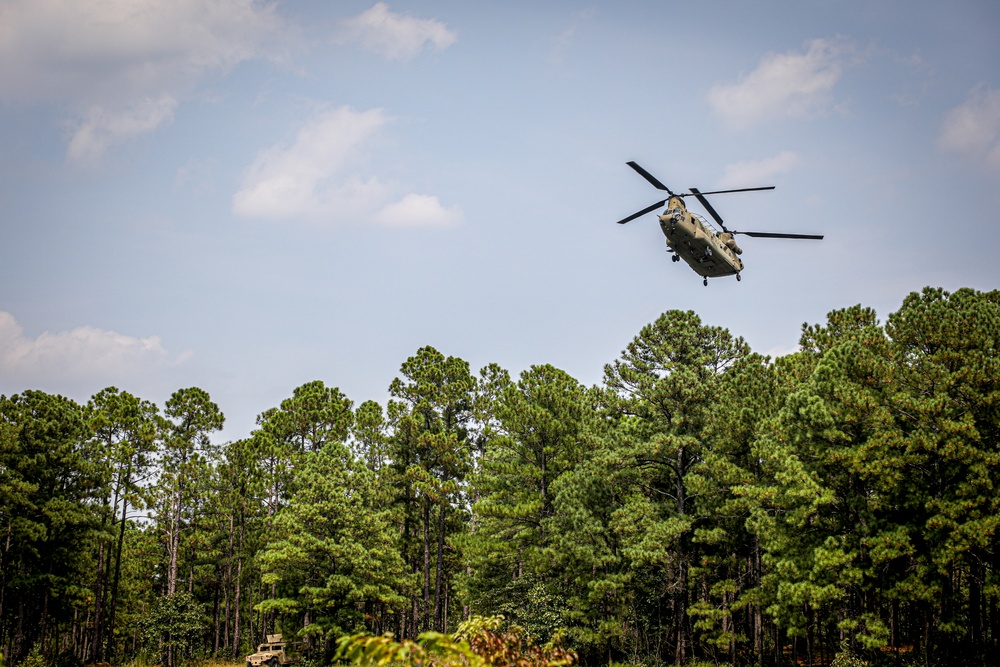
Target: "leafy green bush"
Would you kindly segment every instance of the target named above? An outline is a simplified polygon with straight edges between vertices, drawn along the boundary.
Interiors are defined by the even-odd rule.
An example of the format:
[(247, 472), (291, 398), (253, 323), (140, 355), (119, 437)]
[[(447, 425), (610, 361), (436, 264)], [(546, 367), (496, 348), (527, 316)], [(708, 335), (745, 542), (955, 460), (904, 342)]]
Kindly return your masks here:
[(851, 650), (846, 640), (841, 643), (840, 649), (830, 664), (830, 667), (869, 667), (869, 662), (861, 659)]
[(336, 658), (348, 660), (359, 667), (384, 666), (393, 664), (426, 667), (571, 667), (577, 657), (575, 652), (551, 644), (537, 646), (524, 639), (524, 630), (516, 626), (501, 631), (503, 616), (489, 618), (475, 617), (459, 625), (458, 631), (453, 635), (431, 632), (421, 633), (416, 642), (409, 640), (395, 641), (390, 632), (379, 637), (365, 634), (342, 637), (338, 642), (339, 647)]
[(41, 653), (40, 647), (36, 643), (25, 658), (20, 664), (20, 667), (49, 667), (44, 657)]

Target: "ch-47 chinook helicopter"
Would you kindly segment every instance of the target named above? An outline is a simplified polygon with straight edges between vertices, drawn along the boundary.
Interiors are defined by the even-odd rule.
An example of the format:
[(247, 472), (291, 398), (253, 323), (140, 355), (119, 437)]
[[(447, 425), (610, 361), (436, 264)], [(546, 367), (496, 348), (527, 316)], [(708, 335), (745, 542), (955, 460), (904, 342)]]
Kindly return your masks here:
[[(744, 265), (738, 256), (743, 252), (733, 238), (737, 233), (757, 238), (778, 238), (822, 240), (823, 235), (733, 231), (727, 229), (722, 219), (708, 201), (705, 195), (775, 189), (771, 186), (702, 192), (692, 186), (689, 193), (674, 193), (634, 161), (626, 163), (657, 189), (667, 192), (669, 197), (618, 221), (618, 224), (624, 224), (644, 215), (666, 204), (668, 208), (659, 216), (659, 222), (673, 261), (684, 260), (695, 272), (704, 277), (703, 285), (707, 286), (709, 277), (718, 277), (734, 275), (739, 282)], [(722, 229), (718, 231), (704, 218), (688, 210), (683, 200), (686, 196), (694, 196)]]

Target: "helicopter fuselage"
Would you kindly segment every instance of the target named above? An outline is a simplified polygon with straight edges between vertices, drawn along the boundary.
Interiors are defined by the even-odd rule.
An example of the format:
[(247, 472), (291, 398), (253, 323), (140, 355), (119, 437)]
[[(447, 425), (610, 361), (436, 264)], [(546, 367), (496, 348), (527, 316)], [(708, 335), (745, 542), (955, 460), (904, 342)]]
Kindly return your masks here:
[(707, 278), (737, 275), (743, 270), (743, 264), (738, 256), (742, 251), (734, 240), (732, 234), (714, 229), (708, 221), (687, 210), (682, 198), (672, 196), (667, 203), (667, 210), (659, 216), (659, 223), (669, 249), (675, 256), (674, 260), (683, 259), (696, 273)]

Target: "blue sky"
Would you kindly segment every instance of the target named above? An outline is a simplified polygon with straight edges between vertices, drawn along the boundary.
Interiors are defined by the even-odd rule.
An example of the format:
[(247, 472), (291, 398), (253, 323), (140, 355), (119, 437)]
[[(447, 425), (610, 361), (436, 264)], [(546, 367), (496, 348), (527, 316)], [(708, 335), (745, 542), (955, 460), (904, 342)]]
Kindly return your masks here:
[[(160, 404), (181, 386), (205, 388), (228, 416), (222, 439), (247, 436), (258, 414), (315, 378), (342, 389), (353, 401), (383, 400), (402, 362), (424, 344), (468, 361), (474, 371), (494, 361), (516, 374), (533, 364), (552, 363), (590, 385), (642, 327), (667, 309), (694, 309), (707, 324), (727, 327), (760, 352), (775, 355), (794, 350), (802, 323), (823, 322), (828, 311), (860, 303), (886, 316), (921, 287), (997, 289), (1000, 279), (1000, 5), (993, 1), (581, 2), (353, 2), (214, 0), (0, 0), (0, 394), (37, 388), (81, 400), (112, 384)], [(662, 198), (624, 163), (635, 159), (674, 190), (776, 185), (775, 191), (716, 196), (711, 202), (733, 229), (826, 234), (824, 242), (740, 238), (744, 280), (713, 279), (707, 287), (682, 263), (671, 263), (652, 213), (623, 227), (613, 222)]]

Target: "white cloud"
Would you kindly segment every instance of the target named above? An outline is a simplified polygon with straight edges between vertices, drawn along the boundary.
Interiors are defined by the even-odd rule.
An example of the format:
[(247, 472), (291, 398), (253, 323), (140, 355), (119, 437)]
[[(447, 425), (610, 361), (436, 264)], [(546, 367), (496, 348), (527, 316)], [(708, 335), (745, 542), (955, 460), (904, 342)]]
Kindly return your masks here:
[(13, 387), (21, 384), (29, 388), (44, 386), (73, 386), (83, 381), (92, 386), (106, 386), (110, 384), (122, 384), (184, 361), (187, 354), (172, 360), (157, 336), (139, 338), (86, 326), (55, 333), (44, 332), (36, 338), (26, 337), (21, 327), (12, 314), (0, 310), (0, 374), (6, 385)]
[(464, 221), (464, 215), (458, 207), (444, 208), (436, 196), (409, 194), (399, 201), (386, 205), (376, 214), (376, 220), (383, 224), (398, 226), (452, 226), (460, 224)]
[(393, 60), (407, 61), (419, 54), (427, 44), (439, 51), (446, 49), (457, 40), (457, 33), (439, 21), (431, 19), (419, 19), (392, 12), (384, 2), (378, 2), (368, 10), (357, 16), (343, 20), (339, 40), (346, 43), (359, 43), (366, 49)]
[(962, 154), (983, 160), (994, 169), (1000, 169), (1000, 90), (995, 90), (982, 86), (978, 86), (970, 92), (964, 103), (952, 109), (945, 115), (938, 139), (938, 146), (945, 150)]
[(393, 202), (395, 188), (372, 176), (365, 177), (357, 172), (357, 165), (365, 160), (363, 149), (391, 119), (380, 108), (361, 112), (344, 106), (319, 113), (299, 130), (292, 144), (279, 144), (263, 150), (245, 171), (241, 189), (233, 195), (232, 208), (234, 215), (252, 218), (278, 219), (300, 218), (316, 223), (339, 223), (370, 220), (386, 224), (413, 226), (447, 226), (461, 223), (464, 217), (457, 208), (444, 208), (435, 196), (409, 194)]
[(76, 0), (9, 0), (0, 5), (0, 98), (30, 101), (130, 101), (136, 97), (155, 96), (186, 83), (210, 70), (230, 67), (242, 61), (263, 55), (264, 44), (282, 31), (272, 6), (251, 0), (108, 0), (95, 3)]
[(725, 173), (718, 187), (723, 189), (728, 188), (753, 187), (771, 184), (775, 177), (789, 171), (799, 163), (798, 155), (790, 151), (784, 151), (772, 157), (757, 161), (747, 161), (730, 164), (725, 167)]
[(99, 106), (92, 107), (86, 116), (75, 128), (67, 150), (67, 155), (71, 160), (79, 162), (91, 162), (100, 158), (109, 146), (150, 131), (171, 120), (178, 103), (172, 96), (165, 94), (157, 98), (145, 98), (121, 110), (107, 110)]
[(291, 146), (275, 145), (261, 152), (245, 172), (242, 187), (233, 197), (233, 212), (238, 216), (277, 219), (293, 217), (320, 218), (330, 216), (341, 218), (361, 210), (369, 209), (385, 195), (385, 186), (374, 179), (364, 180), (354, 175), (345, 175), (346, 169), (360, 144), (371, 138), (389, 119), (380, 108), (359, 112), (345, 106), (320, 114), (301, 128)]
[(832, 90), (841, 77), (846, 56), (852, 49), (847, 45), (835, 40), (817, 39), (810, 42), (805, 53), (771, 54), (763, 58), (756, 69), (736, 83), (712, 86), (706, 98), (713, 111), (732, 129), (741, 129), (771, 119), (785, 117), (805, 117), (823, 113), (832, 104)]
[(65, 107), (76, 119), (69, 124), (77, 127), (69, 152), (71, 158), (99, 155), (111, 144), (154, 129), (169, 118), (178, 101), (208, 73), (227, 69), (246, 60), (269, 55), (269, 47), (287, 32), (271, 5), (253, 0), (105, 0), (96, 3), (74, 0), (7, 0), (0, 5), (0, 101), (28, 103), (54, 103)]

